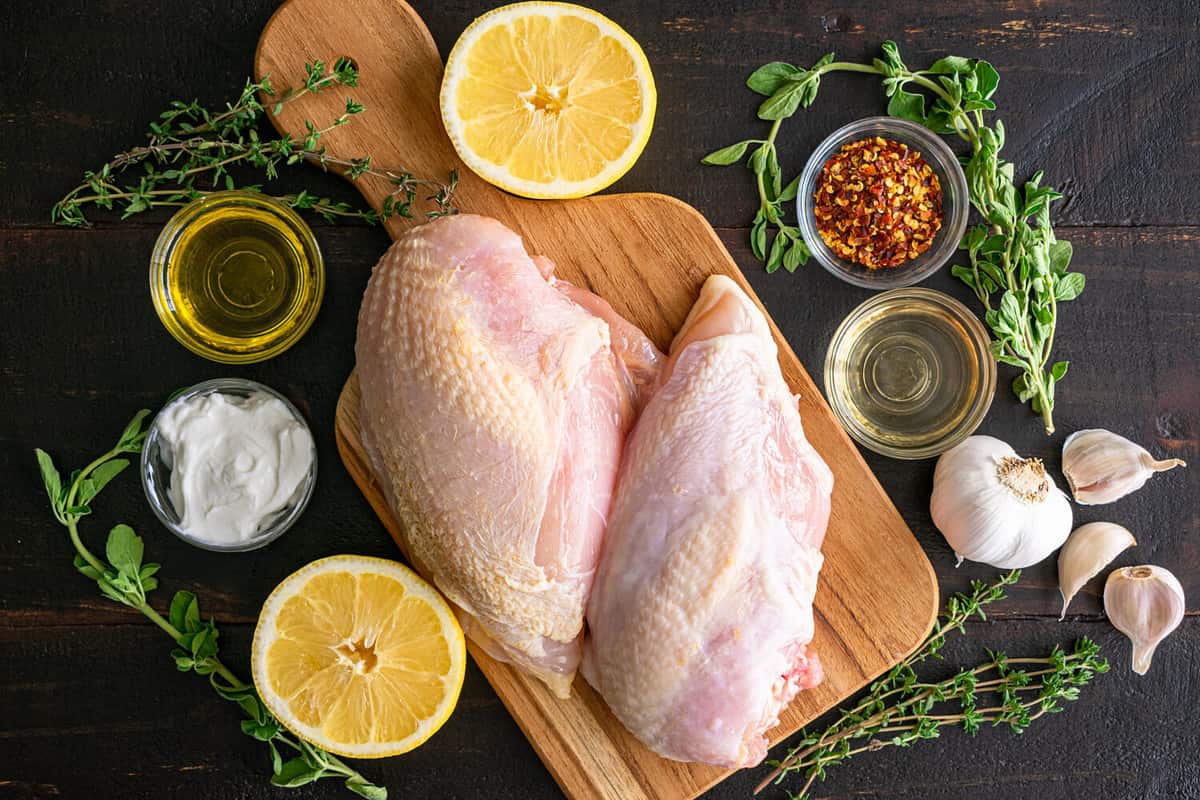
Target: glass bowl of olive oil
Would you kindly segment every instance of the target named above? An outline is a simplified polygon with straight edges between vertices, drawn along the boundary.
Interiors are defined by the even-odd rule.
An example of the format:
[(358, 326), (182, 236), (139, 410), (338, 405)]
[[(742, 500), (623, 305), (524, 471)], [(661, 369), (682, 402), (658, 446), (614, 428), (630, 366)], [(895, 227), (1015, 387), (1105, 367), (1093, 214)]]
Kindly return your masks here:
[(901, 288), (880, 293), (855, 308), (839, 326), (830, 343), (824, 369), (826, 395), (836, 416), (849, 435), (869, 450), (898, 459), (913, 460), (939, 456), (975, 431), (990, 407), (996, 387), (996, 363), (989, 350), (987, 330), (962, 303), (940, 292), (919, 288)]
[(160, 320), (174, 337), (192, 352), (219, 363), (236, 364), (259, 362), (279, 354), (297, 342), (313, 323), (322, 301), (325, 277), (323, 259), (311, 229), (291, 208), (258, 193), (231, 190), (202, 197), (182, 208), (166, 225), (155, 246), (150, 267), (151, 295)]

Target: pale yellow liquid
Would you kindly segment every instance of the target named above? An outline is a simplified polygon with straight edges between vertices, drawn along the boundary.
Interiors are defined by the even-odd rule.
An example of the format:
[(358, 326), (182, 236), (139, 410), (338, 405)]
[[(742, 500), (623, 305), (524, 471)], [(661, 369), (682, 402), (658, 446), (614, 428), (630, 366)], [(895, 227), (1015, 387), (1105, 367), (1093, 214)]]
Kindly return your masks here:
[(175, 303), (178, 323), (209, 346), (250, 352), (266, 348), (300, 324), (308, 304), (319, 300), (304, 245), (294, 231), (275, 215), (255, 208), (232, 206), (198, 216), (182, 233), (172, 256), (173, 267), (169, 274), (169, 292)]
[(842, 388), (841, 405), (866, 434), (889, 447), (911, 449), (933, 445), (949, 436), (971, 412), (982, 378), (977, 355), (967, 329), (945, 309), (934, 304), (899, 298), (880, 305), (846, 331), (836, 362)]

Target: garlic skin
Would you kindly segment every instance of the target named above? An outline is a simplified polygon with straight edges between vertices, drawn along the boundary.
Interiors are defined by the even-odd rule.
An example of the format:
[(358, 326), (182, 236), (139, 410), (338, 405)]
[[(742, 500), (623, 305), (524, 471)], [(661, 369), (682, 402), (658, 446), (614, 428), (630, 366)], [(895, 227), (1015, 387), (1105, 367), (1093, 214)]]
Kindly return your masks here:
[(1141, 676), (1148, 671), (1156, 646), (1181, 623), (1185, 610), (1185, 600), (1182, 586), (1172, 573), (1158, 566), (1144, 565), (1114, 570), (1107, 578), (1104, 593), (1105, 612), (1114, 626), (1131, 640), (1133, 649), (1132, 670)]
[(1079, 589), (1113, 561), (1120, 552), (1137, 544), (1133, 536), (1125, 527), (1107, 522), (1092, 522), (1084, 525), (1073, 531), (1058, 556), (1058, 571), (1060, 592), (1063, 598), (1063, 605), (1059, 620), (1063, 620), (1070, 602)]
[(1184, 461), (1177, 459), (1155, 460), (1148, 451), (1127, 439), (1104, 429), (1087, 429), (1075, 432), (1065, 440), (1062, 455), (1062, 469), (1076, 502), (1085, 505), (1094, 505), (1111, 503), (1137, 490), (1155, 473), (1186, 465)]
[(1066, 495), (1056, 487), (1039, 459), (1023, 459), (1006, 443), (991, 436), (972, 436), (942, 455), (936, 466), (930, 508), (933, 521), (957, 555), (959, 564), (964, 558), (1004, 569), (1023, 568), (1044, 560), (1067, 539), (1072, 527), (1072, 510)]

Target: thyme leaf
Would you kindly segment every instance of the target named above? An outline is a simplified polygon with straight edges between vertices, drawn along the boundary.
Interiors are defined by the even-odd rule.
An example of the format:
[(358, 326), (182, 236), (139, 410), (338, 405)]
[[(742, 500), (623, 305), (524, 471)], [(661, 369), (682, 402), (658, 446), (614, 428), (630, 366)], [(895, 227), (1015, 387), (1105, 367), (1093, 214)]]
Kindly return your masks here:
[[(107, 539), (103, 559), (85, 545), (78, 527), (79, 519), (91, 510), (80, 504), (93, 498), (129, 464), (121, 455), (139, 452), (146, 433), (142, 424), (150, 412), (143, 410), (134, 417), (113, 447), (63, 482), (50, 454), (38, 448), (35, 453), (53, 515), (65, 527), (75, 551), (74, 565), (81, 574), (95, 582), (102, 595), (115, 602), (137, 610), (169, 636), (177, 646), (170, 653), (178, 670), (205, 676), (219, 697), (237, 704), (245, 717), (241, 724), (242, 733), (267, 744), (272, 766), (272, 784), (292, 788), (326, 778), (340, 779), (348, 790), (372, 800), (386, 800), (387, 789), (374, 784), (333, 755), (290, 734), (263, 704), (253, 685), (240, 680), (219, 658), (218, 629), (213, 619), (202, 620), (196, 595), (187, 591), (175, 592), (165, 618), (147, 602), (147, 595), (157, 587), (158, 564), (144, 562), (144, 540), (128, 525), (120, 524), (112, 528)], [(298, 753), (296, 758), (283, 762), (279, 747)]]
[(94, 208), (120, 212), (121, 220), (153, 208), (182, 206), (200, 197), (222, 190), (262, 191), (261, 183), (238, 185), (233, 172), (255, 171), (268, 181), (277, 178), (282, 168), (304, 163), (340, 170), (352, 182), (368, 175), (386, 182), (392, 188), (379, 213), (304, 191), (274, 196), (278, 200), (296, 209), (309, 210), (330, 221), (352, 217), (374, 225), (395, 216), (411, 217), (414, 202), (430, 201), (429, 218), (455, 213), (452, 196), (458, 176), (452, 171), (445, 182), (415, 177), (406, 170), (376, 168), (369, 155), (351, 159), (332, 158), (321, 143), (323, 135), (349, 122), (366, 108), (349, 97), (341, 114), (324, 126), (307, 119), (302, 139), (288, 135), (266, 138), (258, 131), (267, 114), (277, 115), (288, 105), (304, 97), (336, 86), (357, 87), (359, 74), (351, 61), (343, 57), (329, 65), (319, 60), (306, 64), (303, 84), (277, 93), (268, 75), (256, 82), (248, 79), (239, 97), (218, 111), (197, 103), (176, 100), (149, 125), (148, 143), (117, 154), (97, 170), (84, 172), (83, 181), (59, 200), (51, 210), (51, 221), (71, 228), (91, 225), (84, 210)]
[(1011, 658), (1000, 652), (986, 650), (987, 660), (973, 668), (964, 668), (942, 681), (923, 680), (914, 667), (930, 658), (939, 660), (949, 632), (965, 633), (965, 623), (974, 618), (986, 619), (985, 606), (1004, 598), (1004, 588), (1018, 581), (1019, 569), (1002, 575), (991, 585), (974, 580), (971, 593), (954, 595), (922, 646), (869, 686), (866, 695), (854, 706), (840, 710), (840, 716), (822, 731), (801, 731), (799, 740), (780, 760), (769, 762), (774, 768), (756, 787), (755, 794), (793, 774), (805, 778), (798, 793), (788, 793), (795, 800), (806, 800), (813, 785), (826, 776), (828, 769), (859, 753), (876, 751), (888, 747), (906, 747), (920, 740), (939, 738), (942, 728), (959, 727), (973, 737), (985, 724), (1007, 727), (1015, 733), (1022, 733), (1037, 717), (1062, 711), (1065, 703), (1078, 699), (1081, 686), (1087, 685), (1095, 675), (1108, 672), (1108, 663), (1099, 653), (1099, 645), (1083, 637), (1069, 650), (1057, 645), (1048, 656), (1040, 658)]
[[(1006, 132), (999, 119), (989, 128), (983, 115), (997, 108), (992, 98), (1000, 80), (997, 71), (987, 62), (953, 55), (936, 60), (927, 70), (913, 71), (905, 64), (894, 41), (887, 41), (870, 64), (834, 61), (829, 53), (808, 69), (773, 61), (750, 74), (748, 88), (768, 98), (759, 106), (758, 116), (771, 124), (766, 140), (748, 139), (704, 156), (702, 163), (712, 165), (738, 164), (749, 150), (747, 165), (755, 174), (759, 205), (750, 232), (752, 252), (773, 273), (782, 265), (791, 272), (811, 255), (795, 227), (786, 224), (783, 203), (793, 198), (779, 190), (780, 174), (775, 144), (782, 122), (815, 101), (822, 76), (831, 72), (855, 72), (877, 75), (888, 98), (887, 114), (919, 123), (940, 134), (956, 134), (970, 145), (970, 154), (963, 159), (971, 204), (984, 222), (968, 229), (960, 244), (968, 263), (952, 266), (951, 273), (969, 286), (983, 306), (992, 337), (991, 351), (996, 360), (1020, 370), (1012, 385), (1015, 394), (1041, 416), (1047, 434), (1054, 433), (1053, 412), (1056, 385), (1066, 374), (1068, 362), (1051, 360), (1059, 304), (1075, 299), (1086, 286), (1083, 274), (1068, 271), (1072, 250), (1070, 243), (1057, 240), (1050, 219), (1050, 206), (1063, 195), (1042, 183), (1043, 172), (1036, 172), (1019, 190), (1014, 181), (1014, 165), (999, 158)], [(769, 228), (783, 244), (766, 243)]]

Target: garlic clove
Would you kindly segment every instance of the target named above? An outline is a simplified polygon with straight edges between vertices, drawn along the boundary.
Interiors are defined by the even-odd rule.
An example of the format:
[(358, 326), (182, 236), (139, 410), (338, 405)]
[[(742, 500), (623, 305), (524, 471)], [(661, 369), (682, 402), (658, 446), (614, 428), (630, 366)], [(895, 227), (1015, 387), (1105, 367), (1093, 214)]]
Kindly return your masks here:
[(1062, 456), (1062, 469), (1076, 502), (1086, 505), (1110, 503), (1137, 490), (1155, 473), (1186, 465), (1184, 461), (1177, 459), (1155, 460), (1148, 451), (1127, 439), (1104, 429), (1085, 429), (1072, 434), (1064, 444)]
[(1143, 565), (1114, 570), (1107, 578), (1104, 593), (1105, 612), (1114, 626), (1131, 640), (1133, 649), (1132, 670), (1141, 676), (1149, 669), (1154, 652), (1159, 643), (1179, 625), (1184, 616), (1185, 600), (1182, 586), (1172, 573), (1158, 566)]
[(1064, 601), (1059, 620), (1064, 619), (1069, 604), (1076, 593), (1093, 577), (1114, 560), (1120, 552), (1136, 544), (1134, 537), (1126, 528), (1109, 522), (1092, 522), (1084, 525), (1073, 531), (1058, 555), (1059, 588)]

